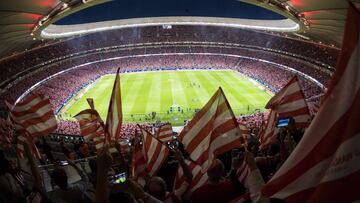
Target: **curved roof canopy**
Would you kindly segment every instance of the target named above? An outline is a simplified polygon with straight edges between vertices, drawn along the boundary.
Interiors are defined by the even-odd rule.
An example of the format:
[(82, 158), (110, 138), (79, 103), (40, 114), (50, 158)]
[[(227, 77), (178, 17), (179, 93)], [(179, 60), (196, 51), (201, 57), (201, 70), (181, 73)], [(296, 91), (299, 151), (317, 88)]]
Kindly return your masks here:
[[(110, 19), (107, 21), (77, 25), (65, 25), (69, 23), (65, 17), (77, 12), (81, 16), (79, 11), (109, 1), (107, 0), (13, 0), (10, 1), (0, 1), (0, 56), (5, 56), (15, 52), (23, 51), (43, 43), (43, 39), (66, 37), (81, 34), (88, 31), (94, 32), (109, 29), (116, 29), (124, 27), (153, 25), (164, 24), (199, 24), (237, 27), (247, 29), (256, 29), (284, 32), (291, 32), (302, 38), (340, 46), (343, 34), (346, 12), (348, 5), (347, 1), (341, 0), (315, 0), (240, 0), (272, 11), (284, 17), (284, 18), (264, 12), (265, 18), (249, 19), (255, 17), (240, 11), (236, 12), (237, 6), (233, 6), (234, 2), (241, 3), (236, 0), (178, 0), (177, 2), (188, 4), (190, 9), (181, 10), (178, 12), (172, 12), (171, 5), (164, 10), (154, 11), (152, 15), (144, 16), (138, 3), (146, 0), (123, 0), (123, 2), (135, 2), (134, 5), (120, 6), (124, 9), (133, 9), (128, 17), (124, 16), (121, 20)], [(201, 9), (210, 7), (210, 13), (206, 13)], [(351, 0), (359, 6), (360, 0)], [(220, 10), (226, 14), (220, 14), (213, 11)], [(52, 24), (63, 18), (65, 18), (56, 25)], [(204, 2), (198, 5), (193, 5), (193, 2)], [(225, 6), (222, 2), (228, 2), (230, 6)], [(163, 8), (154, 6), (148, 9), (158, 8), (158, 10)], [(245, 20), (242, 18), (241, 13), (244, 13)], [(209, 3), (209, 5), (205, 2), (215, 2), (215, 4)], [(155, 2), (163, 0), (152, 0)], [(100, 8), (100, 7), (89, 8), (91, 9)], [(158, 12), (160, 17), (156, 17)], [(103, 10), (98, 9), (99, 13)], [(176, 8), (180, 6), (175, 5)]]

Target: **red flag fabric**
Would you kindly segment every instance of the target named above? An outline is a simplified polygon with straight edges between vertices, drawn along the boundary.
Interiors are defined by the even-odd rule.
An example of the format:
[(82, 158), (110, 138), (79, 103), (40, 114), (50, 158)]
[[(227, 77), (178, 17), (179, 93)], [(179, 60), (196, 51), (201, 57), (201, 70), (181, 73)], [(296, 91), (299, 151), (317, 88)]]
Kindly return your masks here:
[(121, 132), (122, 118), (122, 108), (121, 97), (120, 78), (120, 74), (119, 76), (120, 67), (117, 71), (115, 79), (111, 97), (109, 105), (108, 112), (105, 129), (105, 134), (107, 142), (116, 141), (119, 137)]
[(278, 132), (278, 128), (276, 128), (276, 123), (278, 118), (278, 114), (275, 111), (271, 110), (267, 122), (263, 124), (265, 126), (261, 131), (259, 134), (259, 141), (260, 145), (259, 147), (260, 149), (264, 149), (276, 141), (276, 135)]
[(101, 151), (103, 149), (104, 145), (105, 138), (104, 135), (104, 125), (102, 120), (100, 116), (96, 110), (92, 109), (87, 109), (80, 112), (76, 115), (74, 117), (78, 120), (80, 127), (80, 131), (85, 141), (88, 141), (92, 139), (95, 143), (95, 147), (97, 151)]
[(304, 94), (301, 88), (298, 78), (295, 75), (281, 90), (270, 99), (265, 108), (271, 109), (277, 113), (279, 118), (291, 117), (295, 120), (296, 128), (305, 128), (310, 124), (311, 118), (305, 98)]
[(247, 127), (245, 123), (239, 123), (239, 126), (241, 133), (242, 136), (244, 141), (244, 145), (246, 146), (248, 145), (248, 141), (250, 137), (250, 131)]
[(145, 184), (146, 170), (146, 162), (143, 151), (142, 144), (138, 136), (136, 135), (134, 139), (133, 154), (132, 156), (131, 171), (133, 178), (138, 182), (143, 185)]
[[(205, 184), (208, 179), (207, 173), (202, 171), (202, 168), (197, 164), (188, 160), (185, 160), (185, 162), (188, 166), (192, 173), (193, 177), (190, 187), (190, 191), (193, 192), (204, 184)], [(181, 167), (178, 167), (177, 172), (175, 178), (174, 187), (174, 191), (178, 189), (184, 184), (185, 180), (184, 176), (183, 175), (183, 171)]]
[(14, 106), (6, 102), (6, 103), (10, 110), (9, 113), (10, 117), (14, 124), (15, 128), (20, 134), (17, 139), (17, 149), (20, 157), (25, 157), (23, 156), (24, 150), (24, 144), (28, 145), (30, 149), (32, 154), (37, 158), (42, 158), (37, 148), (33, 142), (34, 137), (42, 136), (46, 136), (56, 130), (57, 126), (57, 122), (55, 118), (49, 98), (47, 97), (36, 95), (31, 95), (24, 100), (18, 103)]
[(27, 133), (28, 134), (33, 137), (41, 136), (45, 136), (51, 133), (56, 130), (57, 126), (57, 122), (52, 109), (49, 98), (37, 95), (33, 95), (26, 98), (25, 100), (18, 103), (14, 106), (8, 103), (7, 104), (10, 110), (9, 114), (11, 118), (14, 123), (16, 129), (23, 135)]
[(359, 123), (360, 117), (360, 35), (360, 14), (354, 5), (350, 4), (348, 11), (342, 51), (331, 82), (322, 104), (318, 113), (306, 131), (301, 141), (282, 166), (265, 186), (262, 191), (265, 196), (283, 199), (287, 202), (355, 202), (360, 200), (360, 195), (357, 188), (360, 178), (360, 127)]
[(19, 135), (17, 138), (17, 152), (20, 158), (24, 158), (25, 146), (24, 146), (25, 144), (29, 146), (30, 151), (32, 155), (38, 159), (40, 159), (42, 158), (41, 155), (33, 141), (33, 137), (27, 134), (23, 135)]
[(271, 109), (270, 115), (266, 124), (265, 130), (263, 130), (259, 137), (260, 149), (264, 149), (276, 141), (276, 136), (278, 132), (276, 125), (277, 120), (280, 118), (292, 117), (294, 120), (297, 128), (306, 128), (310, 124), (311, 118), (310, 114), (305, 97), (302, 91), (298, 78), (295, 75), (279, 92), (270, 99), (265, 108)]
[(173, 141), (173, 133), (171, 124), (166, 124), (162, 126), (161, 126), (158, 131), (157, 135), (157, 139), (158, 139), (162, 142), (167, 143), (165, 142)]
[(240, 183), (245, 186), (246, 180), (247, 178), (250, 174), (250, 169), (247, 163), (246, 162), (245, 158), (244, 158), (241, 165), (240, 166), (237, 170), (236, 173), (237, 178)]
[[(179, 136), (179, 140), (183, 143), (186, 151), (190, 154), (190, 158), (196, 162), (188, 162), (189, 168), (192, 172), (194, 177), (191, 185), (192, 189), (201, 186), (200, 184), (204, 183), (206, 178), (206, 172), (213, 163), (217, 156), (234, 148), (239, 147), (244, 143), (241, 132), (236, 119), (230, 106), (221, 88), (211, 97), (211, 98), (208, 102), (183, 129)], [(179, 186), (186, 180), (179, 173), (181, 170), (180, 168), (178, 171), (175, 187)]]
[(146, 161), (146, 170), (150, 176), (153, 176), (157, 174), (161, 167), (168, 157), (169, 151), (167, 147), (154, 137), (150, 133), (143, 129), (139, 126), (142, 132), (142, 134), (143, 146), (142, 144), (143, 149), (144, 157)]
[(97, 111), (93, 109), (87, 109), (80, 112), (76, 115), (73, 117), (78, 120), (80, 127), (80, 131), (85, 141), (87, 141), (96, 137), (100, 136), (104, 136), (104, 130), (103, 123)]

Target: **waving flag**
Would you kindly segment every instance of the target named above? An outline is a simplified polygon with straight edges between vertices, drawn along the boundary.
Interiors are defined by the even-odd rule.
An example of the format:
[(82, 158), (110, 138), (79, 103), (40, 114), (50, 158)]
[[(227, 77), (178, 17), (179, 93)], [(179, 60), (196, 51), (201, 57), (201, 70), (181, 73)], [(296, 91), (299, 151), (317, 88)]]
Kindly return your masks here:
[(246, 164), (246, 159), (244, 158), (241, 165), (240, 166), (237, 170), (236, 173), (237, 178), (240, 183), (245, 186), (246, 180), (250, 173), (250, 169), (247, 163)]
[(56, 130), (57, 126), (57, 122), (55, 118), (49, 98), (37, 95), (33, 95), (28, 97), (24, 100), (18, 103), (14, 106), (6, 102), (6, 103), (10, 110), (9, 115), (14, 124), (15, 128), (20, 134), (17, 138), (17, 149), (20, 157), (23, 157), (24, 149), (24, 144), (28, 145), (30, 149), (32, 154), (37, 158), (41, 157), (39, 152), (37, 148), (33, 142), (34, 137), (42, 136), (46, 136)]
[(310, 124), (311, 118), (310, 114), (305, 97), (302, 91), (298, 78), (295, 75), (279, 92), (270, 99), (265, 108), (271, 109), (270, 115), (268, 120), (264, 129), (259, 136), (260, 149), (264, 149), (276, 141), (276, 136), (278, 132), (276, 125), (277, 120), (280, 118), (292, 117), (294, 120), (297, 128), (305, 128)]
[(78, 120), (80, 127), (80, 131), (85, 141), (88, 141), (92, 139), (95, 143), (95, 147), (97, 151), (101, 151), (103, 148), (105, 139), (104, 134), (104, 125), (102, 120), (100, 116), (96, 110), (92, 109), (87, 109), (80, 112), (76, 115), (74, 117)]
[(33, 141), (33, 137), (32, 137), (26, 133), (25, 135), (19, 135), (17, 138), (17, 152), (20, 158), (24, 158), (25, 148), (25, 143), (28, 147), (29, 145), (30, 152), (32, 155), (38, 159), (40, 159), (42, 158), (41, 155)]
[(35, 95), (33, 95), (26, 98), (25, 100), (18, 103), (14, 106), (8, 103), (7, 104), (10, 110), (9, 114), (14, 124), (17, 131), (24, 135), (26, 133), (33, 137), (41, 136), (45, 136), (51, 133), (56, 130), (57, 126), (57, 122), (56, 120), (48, 97), (46, 97)]
[(165, 143), (173, 140), (173, 133), (171, 124), (166, 124), (162, 126), (161, 126), (158, 131), (157, 135), (157, 139), (161, 140), (160, 141)]
[(266, 126), (261, 130), (261, 132), (259, 134), (259, 141), (260, 145), (259, 148), (262, 149), (266, 148), (267, 147), (271, 144), (275, 142), (276, 142), (276, 135), (278, 132), (278, 128), (276, 128), (276, 123), (278, 118), (278, 114), (275, 111), (271, 110), (269, 116), (268, 121), (265, 123), (262, 124)]
[(279, 92), (270, 99), (265, 108), (271, 109), (277, 113), (279, 118), (290, 117), (294, 119), (297, 128), (303, 128), (307, 127), (310, 123), (311, 119), (307, 104), (305, 98), (304, 94), (301, 88), (298, 78), (295, 75)]
[(85, 141), (87, 141), (96, 137), (100, 136), (104, 136), (104, 130), (103, 123), (97, 111), (93, 109), (87, 109), (80, 112), (76, 115), (74, 117), (78, 120), (80, 127), (80, 131)]
[[(185, 150), (190, 154), (190, 158), (196, 162), (189, 162), (189, 168), (192, 172), (194, 177), (192, 184), (192, 190), (196, 186), (202, 186), (198, 184), (205, 183), (206, 176), (206, 172), (218, 155), (226, 152), (234, 148), (239, 147), (244, 143), (242, 136), (242, 134), (232, 110), (221, 88), (211, 97), (211, 98), (208, 102), (195, 116), (188, 124), (179, 135), (179, 139), (185, 147)], [(186, 180), (178, 173), (175, 187), (180, 185)]]
[(241, 123), (238, 124), (240, 129), (241, 133), (242, 136), (244, 141), (244, 145), (246, 146), (248, 145), (248, 141), (250, 137), (250, 130), (247, 128), (246, 123), (239, 122)]
[(146, 162), (143, 151), (142, 145), (140, 140), (138, 136), (136, 135), (135, 134), (134, 143), (132, 159), (131, 168), (132, 177), (139, 183), (143, 185), (145, 184), (146, 170)]
[(122, 118), (122, 109), (121, 96), (120, 81), (120, 77), (119, 75), (120, 67), (117, 71), (115, 79), (111, 97), (109, 105), (105, 128), (105, 135), (108, 142), (116, 140), (119, 138), (121, 132)]
[[(208, 179), (207, 173), (202, 171), (202, 168), (197, 164), (188, 160), (185, 160), (185, 162), (188, 166), (191, 171), (193, 178), (191, 183), (190, 190), (192, 192), (199, 188), (200, 187), (204, 184), (205, 184)], [(175, 178), (174, 187), (174, 191), (180, 188), (184, 183), (186, 181), (184, 177), (182, 168), (180, 167), (178, 167), (177, 172)]]
[(154, 137), (148, 132), (139, 126), (142, 132), (143, 147), (143, 151), (146, 162), (146, 171), (148, 172), (150, 176), (154, 176), (158, 172), (162, 165), (166, 160), (168, 156), (169, 152), (169, 150), (167, 147)]
[(262, 191), (265, 196), (283, 199), (288, 202), (359, 202), (360, 196), (357, 187), (360, 181), (360, 124), (359, 126), (360, 115), (360, 14), (354, 5), (350, 4), (348, 11), (342, 51), (329, 89), (324, 98), (318, 113), (306, 131), (302, 139), (290, 156), (269, 182), (265, 186)]

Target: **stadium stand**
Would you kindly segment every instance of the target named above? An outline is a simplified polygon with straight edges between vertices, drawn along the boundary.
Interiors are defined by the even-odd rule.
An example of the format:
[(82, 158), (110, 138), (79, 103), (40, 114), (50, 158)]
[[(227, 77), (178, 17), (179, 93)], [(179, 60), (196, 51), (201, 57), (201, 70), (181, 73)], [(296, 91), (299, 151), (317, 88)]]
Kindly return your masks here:
[[(115, 73), (119, 66), (122, 73), (141, 71), (160, 71), (164, 69), (231, 69), (257, 81), (273, 93), (279, 92), (294, 75), (298, 76), (306, 98), (318, 104), (332, 74), (339, 50), (335, 48), (288, 38), (270, 33), (241, 30), (232, 28), (220, 28), (208, 26), (174, 26), (173, 30), (164, 30), (160, 27), (149, 27), (111, 31), (74, 38), (43, 46), (2, 60), (0, 65), (5, 71), (0, 75), (1, 97), (11, 102), (16, 101), (20, 96), (35, 94), (48, 95), (56, 113), (60, 111), (74, 95), (102, 76)], [(260, 194), (249, 196), (249, 186), (239, 180), (239, 169), (244, 162), (248, 166), (252, 184), (260, 185), (269, 180), (291, 152), (301, 138), (304, 132), (291, 126), (282, 132), (280, 138), (264, 150), (259, 150), (259, 135), (269, 113), (258, 111), (250, 115), (242, 115), (236, 118), (238, 123), (244, 125), (248, 131), (244, 140), (247, 150), (237, 148), (221, 155), (208, 172), (209, 181), (214, 187), (207, 184), (191, 194), (185, 194), (184, 189), (189, 188), (189, 183), (197, 177), (187, 174), (189, 156), (176, 141), (167, 144), (176, 146), (179, 150), (173, 150), (156, 176), (147, 180), (147, 187), (143, 187), (131, 180), (124, 183), (122, 188), (112, 188), (108, 203), (119, 199), (130, 202), (136, 199), (146, 202), (172, 202), (177, 201), (192, 202), (205, 202), (204, 194), (216, 194), (221, 190), (226, 201), (241, 197), (247, 201), (257, 202), (256, 198), (262, 198)], [(107, 188), (106, 176), (110, 173), (112, 181), (122, 181), (115, 175), (124, 172), (131, 174), (130, 167), (135, 159), (132, 152), (137, 143), (135, 137), (142, 132), (136, 123), (127, 123), (122, 125), (120, 139), (125, 142), (125, 146), (128, 150), (119, 150), (112, 159), (107, 153), (97, 153), (94, 140), (86, 141), (80, 136), (80, 127), (78, 122), (57, 116), (57, 131), (46, 138), (34, 141), (42, 156), (39, 160), (41, 164), (39, 179), (45, 190), (27, 188), (32, 179), (27, 173), (23, 173), (16, 167), (10, 167), (9, 159), (4, 156), (2, 150), (0, 155), (2, 170), (0, 176), (15, 177), (11, 179), (15, 189), (6, 193), (13, 202), (24, 202), (26, 196), (34, 201), (39, 197), (45, 202), (61, 200), (67, 202), (100, 202), (94, 194), (97, 188)], [(177, 164), (181, 166), (186, 180), (180, 189), (173, 187)], [(165, 123), (142, 123), (140, 127), (154, 133)], [(15, 152), (10, 148), (3, 149), (8, 157), (16, 157)], [(26, 189), (32, 191), (32, 195), (25, 194)], [(6, 109), (5, 105), (1, 103), (1, 108)], [(180, 136), (174, 132), (174, 137)]]

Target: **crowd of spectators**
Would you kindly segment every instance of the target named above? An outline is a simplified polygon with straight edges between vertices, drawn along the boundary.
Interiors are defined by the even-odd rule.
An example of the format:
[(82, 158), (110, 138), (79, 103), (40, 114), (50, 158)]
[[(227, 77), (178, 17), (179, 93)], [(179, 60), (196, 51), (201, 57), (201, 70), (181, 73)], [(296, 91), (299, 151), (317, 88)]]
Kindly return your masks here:
[[(55, 62), (40, 67), (20, 74), (14, 77), (12, 82), (2, 84), (1, 88), (1, 93), (3, 97), (12, 102), (16, 100), (20, 95), (30, 87), (42, 80), (56, 73), (93, 61), (111, 58), (117, 58), (95, 64), (91, 64), (92, 67), (99, 67), (110, 66), (125, 67), (129, 70), (158, 69), (164, 67), (197, 68), (209, 67), (218, 68), (225, 68), (237, 66), (238, 59), (231, 56), (236, 55), (244, 57), (256, 58), (287, 66), (310, 76), (316, 79), (326, 86), (331, 74), (331, 71), (309, 64), (306, 62), (274, 53), (264, 51), (244, 49), (240, 47), (226, 46), (215, 46), (211, 44), (206, 45), (202, 44), (178, 44), (163, 45), (144, 47), (137, 47), (112, 50), (103, 50), (99, 52), (92, 52), (85, 55), (77, 56), (73, 56), (67, 59), (53, 59)], [(0, 77), (9, 78), (13, 78), (4, 72)], [(160, 52), (168, 55), (158, 55)], [(264, 62), (263, 66), (270, 63)], [(220, 54), (228, 54), (226, 57)], [(3, 106), (3, 102), (0, 102), (0, 106)], [(201, 55), (206, 53), (208, 56)]]
[[(339, 50), (331, 47), (282, 37), (274, 34), (229, 28), (205, 26), (173, 26), (172, 30), (159, 27), (130, 28), (91, 34), (58, 42), (0, 60), (0, 67), (3, 71), (0, 77), (0, 81), (10, 81), (11, 88), (6, 90), (1, 89), (1, 97), (13, 102), (30, 87), (42, 80), (47, 79), (31, 92), (49, 96), (55, 112), (59, 112), (69, 100), (78, 94), (101, 76), (115, 73), (117, 67), (121, 67), (121, 72), (146, 71), (159, 71), (164, 68), (181, 69), (231, 69), (255, 80), (273, 92), (279, 91), (296, 73), (280, 65), (285, 65), (317, 80), (326, 86), (332, 71), (323, 69), (335, 65)], [(39, 164), (33, 159), (29, 159), (30, 170), (26, 173), (22, 172), (16, 159), (11, 160), (8, 154), (0, 150), (0, 202), (124, 202), (214, 202), (218, 203), (227, 202), (241, 196), (247, 202), (269, 202), (267, 198), (261, 196), (258, 188), (271, 178), (300, 140), (303, 133), (302, 129), (295, 129), (292, 122), (280, 131), (278, 138), (269, 148), (259, 151), (258, 134), (268, 113), (259, 112), (249, 115), (242, 115), (236, 119), (240, 124), (244, 124), (250, 131), (247, 142), (247, 151), (243, 148), (233, 150), (221, 155), (207, 173), (209, 180), (202, 186), (191, 194), (187, 190), (193, 178), (184, 162), (188, 158), (178, 142), (173, 142), (173, 150), (160, 171), (153, 177), (147, 177), (144, 185), (139, 185), (131, 174), (129, 167), (133, 161), (131, 151), (111, 156), (106, 150), (98, 155), (91, 143), (86, 143), (78, 137), (80, 131), (78, 121), (64, 120), (58, 115), (58, 128), (52, 138), (38, 140), (36, 144), (45, 157), (40, 163), (52, 163), (48, 166), (43, 166), (42, 172), (49, 176), (40, 175), (36, 169)], [(319, 101), (324, 90), (306, 77), (299, 75), (300, 81), (306, 97), (315, 103)], [(139, 129), (135, 123), (127, 123), (122, 125), (121, 139), (126, 140), (131, 144)], [(237, 170), (244, 160), (250, 168), (250, 181), (245, 184), (238, 181)], [(181, 189), (172, 190), (177, 166), (182, 168), (186, 181)], [(142, 127), (151, 132), (164, 123), (142, 123)], [(118, 184), (114, 181), (115, 175), (125, 171), (127, 179), (124, 183)], [(121, 57), (116, 59), (89, 64), (85, 63), (114, 57)], [(45, 189), (46, 183), (52, 185), (50, 190)], [(90, 156), (97, 155), (97, 161)], [(75, 159), (82, 159), (77, 165)], [(266, 60), (271, 63), (250, 58)], [(270, 202), (282, 202), (273, 199)]]
[[(258, 133), (261, 126), (266, 119), (268, 115), (268, 112), (256, 112), (256, 113), (248, 115), (242, 115), (237, 118), (238, 123), (243, 124), (245, 124), (251, 133), (256, 134)], [(70, 120), (66, 120), (58, 119), (58, 127), (56, 131), (57, 134), (70, 135), (75, 136), (79, 136), (80, 134), (80, 127), (77, 121)], [(136, 123), (126, 123), (122, 125), (121, 136), (119, 136), (123, 139), (130, 139), (135, 136), (135, 133), (138, 128)], [(161, 123), (141, 123), (142, 128), (147, 130), (152, 133), (154, 129), (159, 126), (165, 124), (160, 122)]]
[(64, 57), (81, 52), (107, 47), (121, 46), (125, 46), (129, 44), (180, 42), (192, 41), (199, 42), (215, 42), (234, 43), (246, 46), (259, 47), (265, 49), (269, 52), (279, 52), (294, 57), (299, 57), (305, 60), (312, 61), (318, 61), (318, 64), (325, 63), (331, 66), (335, 65), (339, 50), (334, 48), (319, 44), (311, 43), (282, 37), (265, 33), (231, 28), (204, 26), (175, 26), (170, 30), (165, 30), (160, 27), (152, 27), (130, 28), (126, 29), (109, 31), (87, 35), (67, 40), (60, 41), (46, 46), (37, 48), (34, 50), (18, 54), (8, 58), (3, 59), (0, 63), (0, 67), (5, 71), (0, 77), (1, 81), (5, 80), (8, 76), (12, 76), (26, 69), (60, 57)]
[[(151, 203), (170, 202), (192, 202), (227, 203), (236, 199), (242, 199), (246, 202), (283, 202), (278, 199), (269, 199), (261, 195), (260, 190), (263, 184), (269, 180), (301, 139), (302, 131), (295, 129), (291, 122), (288, 127), (281, 130), (281, 134), (275, 142), (267, 148), (260, 150), (256, 130), (251, 131), (246, 147), (235, 148), (217, 157), (212, 166), (207, 172), (208, 179), (204, 184), (194, 191), (188, 190), (194, 177), (185, 161), (190, 159), (179, 142), (168, 143), (171, 147), (171, 152), (159, 171), (153, 176), (146, 176), (143, 180), (133, 177), (130, 166), (134, 164), (132, 151), (122, 151), (119, 146), (114, 146), (118, 151), (110, 153), (106, 147), (104, 151), (97, 152), (91, 144), (78, 139), (62, 139), (66, 136), (58, 137), (49, 137), (38, 140), (36, 144), (43, 156), (39, 163), (48, 163), (37, 170), (37, 160), (29, 159), (28, 163), (31, 167), (25, 173), (19, 169), (19, 163), (7, 154), (0, 150), (0, 199), (4, 202), (92, 202), (100, 203), (111, 202), (147, 202)], [(258, 113), (237, 118), (240, 123), (246, 122), (248, 126), (253, 126), (257, 129), (261, 125), (264, 114)], [(177, 167), (182, 168), (185, 181), (180, 188), (173, 187)], [(238, 170), (244, 161), (250, 169), (245, 182), (240, 181)], [(129, 141), (129, 147), (133, 146), (134, 132), (130, 137), (126, 137)], [(145, 124), (141, 126), (150, 129), (157, 126), (150, 124)], [(119, 174), (125, 174), (124, 179), (119, 181)], [(135, 131), (137, 127), (131, 127), (131, 131)]]
[[(163, 63), (170, 67), (189, 68), (201, 68), (205, 67), (218, 68), (231, 68), (239, 66), (239, 58), (230, 56), (218, 55), (211, 53), (207, 53), (207, 55), (200, 55), (208, 50), (205, 48), (193, 46), (186, 49), (190, 54), (176, 54), (170, 57), (163, 55), (156, 55), (140, 56), (132, 55), (130, 56), (88, 65), (84, 65), (83, 67), (101, 69), (105, 67), (127, 67), (123, 70), (134, 70), (157, 69), (165, 67)], [(27, 76), (23, 78), (21, 77), (17, 78), (18, 81), (9, 88), (1, 91), (5, 91), (1, 95), (9, 101), (13, 102), (24, 92), (31, 86), (48, 77), (60, 71), (72, 68), (75, 66), (83, 64), (92, 61), (100, 60), (103, 58), (116, 57), (120, 54), (116, 52), (111, 52), (105, 57), (99, 54), (95, 54), (78, 58), (74, 58), (47, 66), (32, 72)], [(312, 66), (308, 66), (286, 58), (277, 57), (268, 55), (266, 52), (256, 52), (256, 57), (248, 51), (240, 49), (241, 50), (234, 49), (218, 48), (217, 51), (233, 55), (237, 53), (246, 57), (263, 58), (272, 61), (279, 60), (278, 64), (284, 64), (316, 79), (324, 85), (326, 85), (329, 78), (330, 78), (330, 74), (315, 68)], [(271, 64), (260, 61), (253, 60), (254, 65), (263, 67), (270, 66), (276, 66), (276, 64)], [(172, 48), (167, 48), (166, 51), (168, 51)], [(79, 72), (83, 68), (78, 68)], [(150, 52), (151, 48), (146, 50)]]
[[(260, 61), (247, 58), (242, 58), (208, 54), (183, 54), (179, 55), (174, 55), (166, 56), (164, 55), (123, 58), (116, 60), (111, 60), (83, 66), (75, 69), (71, 69), (48, 80), (35, 89), (33, 93), (48, 95), (56, 113), (58, 113), (67, 102), (94, 81), (103, 75), (108, 74), (115, 73), (117, 67), (127, 67), (121, 69), (122, 72), (141, 71), (147, 71), (152, 70), (157, 71), (164, 67), (191, 69), (205, 69), (209, 68), (218, 69), (232, 69), (241, 73), (259, 82), (273, 92), (277, 92), (290, 80), (294, 73), (280, 68), (275, 64), (271, 64)], [(314, 83), (305, 78), (300, 76), (300, 80), (306, 96), (308, 98), (324, 93), (322, 89)], [(55, 73), (63, 68), (69, 67), (70, 68), (77, 64), (82, 64), (86, 62), (86, 58), (75, 61), (78, 63), (71, 64), (72, 61), (55, 65), (52, 67), (33, 75), (33, 77), (45, 77), (49, 74)], [(57, 131), (58, 133), (71, 134), (79, 134), (79, 129), (77, 125), (70, 121), (62, 121)], [(15, 99), (17, 95), (23, 92), (21, 88), (17, 88), (7, 92), (7, 96), (8, 100)], [(25, 87), (33, 80), (24, 80), (24, 83), (20, 83), (21, 87)], [(99, 56), (92, 56), (96, 59)]]

